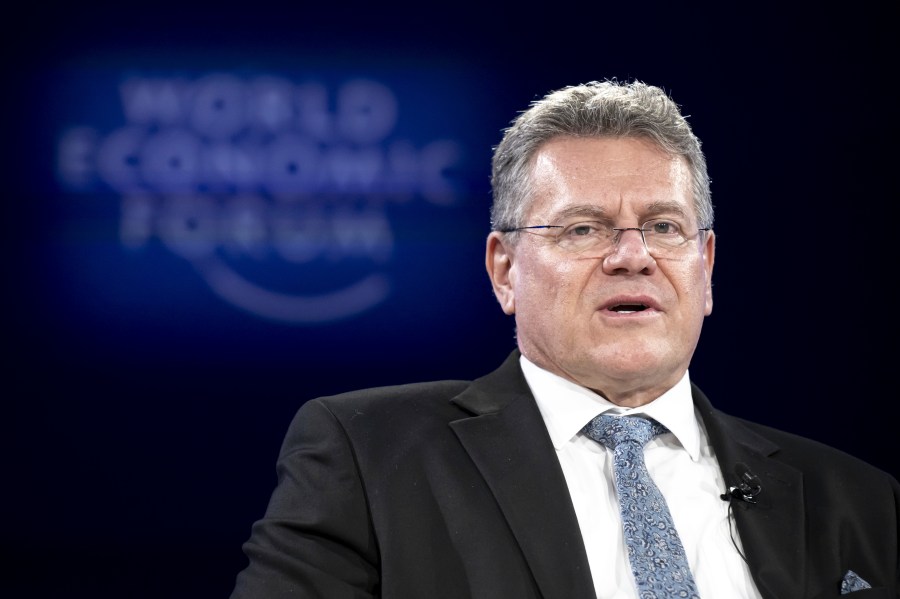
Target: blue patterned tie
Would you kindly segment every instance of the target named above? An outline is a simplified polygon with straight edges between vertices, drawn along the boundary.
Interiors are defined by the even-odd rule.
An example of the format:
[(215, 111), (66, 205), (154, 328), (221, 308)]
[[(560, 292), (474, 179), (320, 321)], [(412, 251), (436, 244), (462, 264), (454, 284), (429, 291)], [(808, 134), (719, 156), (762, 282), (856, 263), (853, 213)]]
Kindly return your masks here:
[(615, 481), (627, 550), (640, 599), (699, 599), (699, 595), (688, 564), (685, 553), (664, 498), (647, 471), (644, 460), (644, 445), (658, 435), (669, 431), (655, 420), (629, 416), (599, 415), (582, 430), (586, 435), (611, 449), (614, 455)]

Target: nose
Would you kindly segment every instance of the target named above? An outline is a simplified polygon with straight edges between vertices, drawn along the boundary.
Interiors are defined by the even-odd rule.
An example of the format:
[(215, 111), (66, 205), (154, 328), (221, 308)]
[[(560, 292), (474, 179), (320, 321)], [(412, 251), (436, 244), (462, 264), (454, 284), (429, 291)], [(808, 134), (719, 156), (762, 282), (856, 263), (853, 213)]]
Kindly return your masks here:
[(616, 239), (616, 246), (621, 244), (626, 232), (631, 231), (637, 232), (640, 237), (641, 241), (646, 248), (646, 239), (644, 236), (644, 232), (643, 228), (639, 227), (620, 227), (612, 229), (617, 232)]
[(618, 233), (615, 244), (609, 254), (604, 258), (603, 263), (604, 270), (609, 274), (651, 272), (656, 267), (656, 263), (650, 254), (646, 245), (642, 229), (637, 227), (616, 228)]

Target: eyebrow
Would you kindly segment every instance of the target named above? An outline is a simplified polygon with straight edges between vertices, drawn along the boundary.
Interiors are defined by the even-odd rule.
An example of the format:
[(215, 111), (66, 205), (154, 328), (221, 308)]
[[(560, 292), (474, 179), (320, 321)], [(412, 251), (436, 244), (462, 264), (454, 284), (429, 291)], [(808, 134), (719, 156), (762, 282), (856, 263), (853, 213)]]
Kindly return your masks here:
[(568, 219), (574, 217), (588, 217), (600, 220), (608, 220), (609, 218), (607, 210), (601, 206), (589, 204), (580, 204), (578, 205), (568, 206), (555, 215), (553, 219), (555, 221)]
[[(586, 217), (600, 221), (612, 221), (608, 210), (602, 206), (591, 204), (577, 204), (565, 208), (552, 217), (554, 222), (575, 217), (582, 218)], [(669, 200), (652, 201), (641, 209), (642, 218), (654, 218), (664, 214), (674, 214), (686, 220), (690, 220), (690, 215), (682, 204)]]
[(663, 214), (675, 214), (686, 220), (690, 220), (691, 219), (690, 215), (685, 206), (677, 202), (669, 200), (660, 200), (649, 203), (647, 207), (646, 214), (656, 216)]

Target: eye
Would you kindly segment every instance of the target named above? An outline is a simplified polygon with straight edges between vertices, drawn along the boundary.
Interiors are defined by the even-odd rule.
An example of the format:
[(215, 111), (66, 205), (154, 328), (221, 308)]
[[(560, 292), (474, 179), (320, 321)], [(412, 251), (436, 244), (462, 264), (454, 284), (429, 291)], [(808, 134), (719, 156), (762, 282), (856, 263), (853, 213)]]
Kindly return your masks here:
[(662, 219), (657, 219), (648, 222), (642, 227), (645, 231), (654, 235), (665, 236), (682, 236), (682, 229), (680, 225), (674, 221)]
[(563, 230), (563, 235), (567, 237), (579, 237), (595, 236), (602, 232), (600, 224), (593, 222), (580, 222), (569, 225)]

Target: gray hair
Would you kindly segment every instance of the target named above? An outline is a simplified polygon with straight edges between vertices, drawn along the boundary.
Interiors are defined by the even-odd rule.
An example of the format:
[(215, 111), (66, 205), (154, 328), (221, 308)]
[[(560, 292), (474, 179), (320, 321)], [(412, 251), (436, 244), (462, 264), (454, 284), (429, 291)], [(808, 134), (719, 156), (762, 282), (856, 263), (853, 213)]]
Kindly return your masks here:
[(520, 114), (504, 132), (502, 140), (494, 149), (491, 180), (493, 199), (491, 210), (491, 230), (503, 230), (526, 226), (524, 218), (531, 201), (532, 189), (531, 173), (533, 157), (544, 143), (559, 136), (582, 137), (636, 137), (650, 140), (671, 156), (684, 156), (692, 176), (693, 200), (700, 227), (712, 227), (714, 217), (706, 162), (699, 139), (695, 136), (678, 106), (663, 89), (637, 81), (622, 84), (614, 79), (567, 87), (548, 93), (543, 99), (532, 102), (530, 108)]

